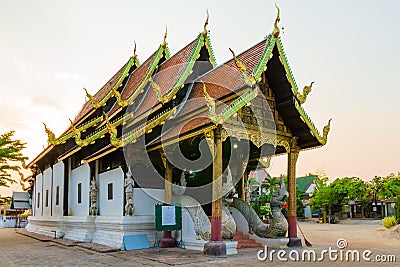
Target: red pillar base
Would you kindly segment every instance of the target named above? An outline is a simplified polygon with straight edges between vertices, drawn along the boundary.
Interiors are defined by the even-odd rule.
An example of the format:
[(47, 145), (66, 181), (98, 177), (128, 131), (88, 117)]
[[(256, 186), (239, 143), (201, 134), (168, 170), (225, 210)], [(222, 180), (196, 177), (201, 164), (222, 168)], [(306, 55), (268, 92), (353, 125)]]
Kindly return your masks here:
[(288, 217), (288, 223), (289, 227), (288, 231), (289, 241), (287, 245), (289, 247), (302, 247), (302, 243), (300, 238), (297, 237), (297, 220), (295, 216), (292, 216)]
[(204, 244), (204, 248), (203, 252), (209, 257), (219, 258), (223, 258), (227, 257), (226, 249), (226, 245), (224, 242), (220, 241), (211, 241)]
[(171, 235), (171, 231), (165, 231), (163, 232), (163, 236), (159, 241), (159, 247), (162, 248), (176, 247), (177, 243), (175, 239)]

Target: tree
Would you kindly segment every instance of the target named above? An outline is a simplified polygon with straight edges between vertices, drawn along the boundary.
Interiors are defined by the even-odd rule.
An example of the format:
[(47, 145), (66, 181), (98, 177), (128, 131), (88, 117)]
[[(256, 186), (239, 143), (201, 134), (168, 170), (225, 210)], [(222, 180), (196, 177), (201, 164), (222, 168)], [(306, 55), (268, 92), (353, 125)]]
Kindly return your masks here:
[(10, 131), (0, 135), (0, 186), (4, 186), (8, 187), (10, 183), (14, 183), (16, 182), (11, 176), (11, 172), (16, 171), (22, 177), (24, 176), (21, 172), (21, 164), (24, 168), (25, 164), (25, 160), (28, 158), (22, 155), (21, 150), (24, 149), (26, 144), (19, 140), (13, 140), (14, 131)]
[(395, 198), (396, 196), (400, 195), (400, 175), (397, 175), (391, 174), (386, 177), (383, 177), (375, 176), (371, 182), (371, 187), (374, 191), (375, 194), (378, 199), (382, 200)]

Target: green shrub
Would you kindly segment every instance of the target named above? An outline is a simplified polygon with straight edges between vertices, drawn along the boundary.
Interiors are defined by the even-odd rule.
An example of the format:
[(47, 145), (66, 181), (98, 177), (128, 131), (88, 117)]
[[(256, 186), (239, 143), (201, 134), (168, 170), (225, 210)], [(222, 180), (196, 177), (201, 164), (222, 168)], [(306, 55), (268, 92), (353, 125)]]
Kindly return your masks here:
[(391, 217), (387, 217), (382, 220), (382, 225), (386, 228), (390, 228), (394, 226), (398, 223), (395, 216), (389, 216)]
[(396, 199), (394, 210), (394, 216), (395, 216), (398, 223), (400, 222), (400, 197), (399, 195)]

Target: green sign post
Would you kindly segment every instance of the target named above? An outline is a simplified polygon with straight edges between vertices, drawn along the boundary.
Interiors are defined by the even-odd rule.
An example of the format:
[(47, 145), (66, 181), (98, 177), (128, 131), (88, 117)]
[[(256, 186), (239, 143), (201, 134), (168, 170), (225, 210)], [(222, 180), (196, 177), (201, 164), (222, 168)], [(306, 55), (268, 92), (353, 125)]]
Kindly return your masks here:
[(181, 230), (182, 228), (182, 211), (180, 206), (171, 205), (167, 204), (156, 204), (155, 209), (156, 231), (162, 231)]
[(162, 231), (181, 230), (181, 239), (178, 244), (178, 247), (185, 248), (184, 243), (182, 239), (182, 207), (168, 204), (155, 204), (155, 242), (154, 246), (157, 251), (160, 251), (157, 238), (157, 231)]

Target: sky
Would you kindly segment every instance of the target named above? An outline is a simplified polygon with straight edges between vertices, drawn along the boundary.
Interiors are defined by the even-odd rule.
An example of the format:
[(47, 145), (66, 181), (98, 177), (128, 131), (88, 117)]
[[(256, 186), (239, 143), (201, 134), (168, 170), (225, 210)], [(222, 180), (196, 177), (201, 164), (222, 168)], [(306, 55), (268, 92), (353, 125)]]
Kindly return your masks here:
[[(168, 29), (167, 43), (173, 55), (191, 41), (202, 31), (207, 8), (210, 15), (208, 27), (214, 52), (218, 63), (223, 63), (231, 57), (228, 47), (239, 53), (261, 40), (272, 31), (276, 14), (275, 1), (130, 1), (126, 0), (106, 1), (102, 0), (90, 1), (15, 0), (11, 1), (0, 0), (0, 133), (15, 129), (15, 136), (28, 144), (23, 153), (32, 160), (46, 145), (47, 137), (43, 128), (42, 121), (57, 134), (61, 134), (69, 124), (68, 118), (73, 119), (85, 101), (84, 86), (92, 95), (133, 55), (133, 41), (137, 42), (137, 53), (141, 62), (145, 61), (157, 48), (162, 41), (166, 25)], [(390, 173), (400, 171), (400, 120), (398, 113), (400, 94), (398, 78), (400, 66), (399, 1), (339, 0), (332, 1), (304, 0), (277, 0), (281, 13), (281, 36), (290, 65), (299, 88), (315, 81), (312, 92), (303, 106), (321, 133), (328, 120), (332, 118), (331, 128), (327, 145), (321, 148), (301, 152), (297, 166), (297, 176), (323, 170), (331, 180), (339, 177), (354, 176), (369, 180), (376, 175), (386, 176)], [(273, 159), (270, 169), (272, 175), (286, 174), (287, 156), (281, 156)], [(0, 194), (6, 194), (17, 185), (8, 190), (0, 189)]]

